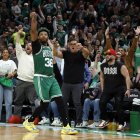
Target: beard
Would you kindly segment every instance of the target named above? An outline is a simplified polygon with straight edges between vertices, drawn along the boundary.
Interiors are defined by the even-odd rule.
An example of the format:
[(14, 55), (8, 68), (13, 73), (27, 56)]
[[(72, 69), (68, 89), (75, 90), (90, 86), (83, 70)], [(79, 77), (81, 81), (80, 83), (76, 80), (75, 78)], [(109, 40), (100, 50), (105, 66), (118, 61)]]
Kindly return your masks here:
[(112, 62), (112, 60), (114, 59), (110, 58), (106, 61), (108, 62)]
[(47, 45), (47, 41), (41, 41), (40, 39), (40, 43), (43, 45)]

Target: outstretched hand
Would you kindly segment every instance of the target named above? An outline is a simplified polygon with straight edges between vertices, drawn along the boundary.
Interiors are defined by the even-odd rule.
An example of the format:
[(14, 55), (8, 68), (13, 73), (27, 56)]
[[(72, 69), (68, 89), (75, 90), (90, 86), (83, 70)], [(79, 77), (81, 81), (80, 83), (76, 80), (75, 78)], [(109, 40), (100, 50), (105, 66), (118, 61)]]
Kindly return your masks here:
[(48, 44), (52, 49), (53, 45), (52, 42), (49, 40), (48, 39)]
[(130, 90), (126, 90), (125, 95), (125, 96), (129, 98), (130, 96)]
[(57, 42), (54, 38), (54, 40), (48, 40), (48, 45), (52, 48), (53, 47), (58, 48), (60, 46), (58, 42), (58, 40)]
[(19, 30), (18, 29), (18, 33), (20, 36), (23, 32), (23, 28)]
[(56, 39), (56, 38), (51, 41), (51, 42), (55, 48), (61, 47), (60, 46), (57, 40)]
[(140, 35), (140, 26), (137, 26), (136, 30), (135, 28), (134, 30), (136, 35)]
[(30, 14), (30, 18), (37, 18), (37, 16), (36, 12), (31, 12)]

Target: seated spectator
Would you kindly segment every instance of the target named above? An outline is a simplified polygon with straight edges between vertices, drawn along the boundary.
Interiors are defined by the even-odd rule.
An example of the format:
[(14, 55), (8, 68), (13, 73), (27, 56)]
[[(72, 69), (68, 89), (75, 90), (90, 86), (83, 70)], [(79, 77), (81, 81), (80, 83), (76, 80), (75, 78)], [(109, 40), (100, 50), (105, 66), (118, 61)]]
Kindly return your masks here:
[[(98, 82), (94, 82), (94, 86), (93, 88), (89, 87), (90, 88), (85, 91), (86, 96), (87, 96), (85, 100), (84, 99), (83, 114), (82, 121), (83, 121), (79, 127), (87, 127), (88, 125), (88, 120), (89, 116), (90, 108), (94, 110), (93, 115), (93, 117), (94, 123), (88, 127), (94, 127), (99, 124), (100, 116), (99, 102), (99, 98), (100, 94), (101, 93), (99, 84), (96, 83)], [(96, 77), (95, 78), (96, 80)]]
[[(48, 110), (47, 108), (45, 113), (44, 111), (42, 114), (42, 120), (37, 124), (42, 124), (40, 125), (46, 124), (50, 124), (50, 125), (55, 126), (62, 126), (62, 123), (60, 119), (61, 119), (57, 108), (57, 103), (56, 105), (55, 101), (51, 101), (49, 105)], [(51, 124), (50, 123), (51, 122), (49, 116), (50, 111), (52, 111), (53, 115), (53, 122)]]
[[(91, 73), (88, 66), (88, 62), (85, 63), (84, 76), (84, 89), (82, 90), (87, 90), (89, 87), (91, 80)], [(88, 60), (87, 59), (87, 61), (88, 61)]]

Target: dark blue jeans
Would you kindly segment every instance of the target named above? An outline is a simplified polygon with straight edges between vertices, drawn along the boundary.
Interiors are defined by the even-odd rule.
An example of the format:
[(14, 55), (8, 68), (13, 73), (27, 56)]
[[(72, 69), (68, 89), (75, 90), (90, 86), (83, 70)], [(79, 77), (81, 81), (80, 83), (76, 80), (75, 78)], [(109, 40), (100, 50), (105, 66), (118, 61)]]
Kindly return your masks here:
[(59, 112), (57, 106), (57, 105), (55, 101), (51, 101), (49, 104), (48, 108), (46, 108), (46, 111), (42, 112), (41, 115), (42, 116), (48, 117), (49, 112), (52, 111), (54, 116), (54, 117), (59, 118), (60, 118)]

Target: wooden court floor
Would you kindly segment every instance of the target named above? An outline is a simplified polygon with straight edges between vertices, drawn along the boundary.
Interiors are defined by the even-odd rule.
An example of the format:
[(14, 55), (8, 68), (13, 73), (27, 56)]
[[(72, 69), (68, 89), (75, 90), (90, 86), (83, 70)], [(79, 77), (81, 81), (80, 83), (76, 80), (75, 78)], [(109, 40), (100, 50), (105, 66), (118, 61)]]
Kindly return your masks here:
[(0, 123), (0, 140), (140, 140), (140, 134), (136, 133), (137, 134), (132, 133), (124, 132), (106, 131), (108, 130), (103, 131), (96, 129), (97, 130), (89, 129), (76, 129), (80, 132), (79, 133), (78, 135), (60, 135), (60, 131), (61, 129), (60, 127), (42, 126), (37, 126), (40, 130), (40, 132), (39, 133), (35, 133), (27, 132), (23, 127), (21, 124), (12, 124)]

